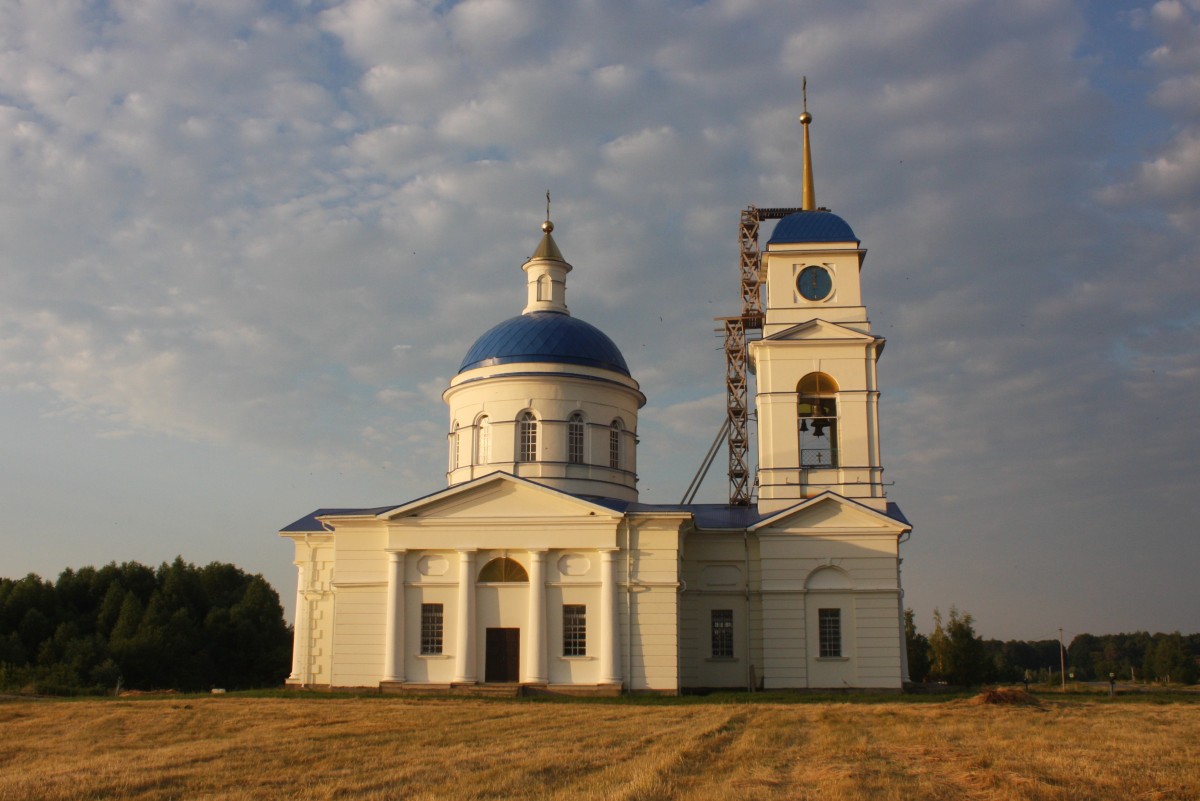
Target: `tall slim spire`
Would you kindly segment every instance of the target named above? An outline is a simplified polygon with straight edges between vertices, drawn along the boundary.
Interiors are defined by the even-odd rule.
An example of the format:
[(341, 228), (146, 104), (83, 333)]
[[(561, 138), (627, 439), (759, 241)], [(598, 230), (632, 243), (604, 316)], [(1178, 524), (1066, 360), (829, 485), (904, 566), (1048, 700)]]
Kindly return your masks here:
[(806, 75), (802, 80), (803, 111), (799, 118), (803, 128), (803, 155), (802, 198), (801, 209), (810, 211), (816, 209), (809, 129), (813, 117), (807, 110), (806, 81)]

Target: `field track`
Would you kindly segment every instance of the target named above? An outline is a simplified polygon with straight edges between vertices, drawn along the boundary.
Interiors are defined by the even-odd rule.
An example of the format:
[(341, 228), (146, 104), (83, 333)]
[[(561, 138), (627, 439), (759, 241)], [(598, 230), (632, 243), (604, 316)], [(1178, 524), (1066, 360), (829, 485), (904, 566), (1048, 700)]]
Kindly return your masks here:
[(1200, 704), (1046, 700), (1040, 706), (980, 705), (969, 701), (764, 704), (708, 703), (654, 705), (375, 698), (252, 698), (221, 696), (91, 701), (0, 701), (0, 801), (80, 799), (347, 799), (358, 801), (445, 799), (820, 799), (826, 801), (909, 799), (1048, 799), (1104, 801), (1200, 800)]

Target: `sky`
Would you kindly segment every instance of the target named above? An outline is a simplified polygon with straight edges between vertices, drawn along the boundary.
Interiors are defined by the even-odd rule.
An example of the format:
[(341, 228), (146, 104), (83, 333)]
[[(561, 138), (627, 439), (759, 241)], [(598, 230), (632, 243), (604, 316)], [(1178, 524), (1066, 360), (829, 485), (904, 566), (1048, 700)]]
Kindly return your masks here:
[[(119, 562), (228, 561), (270, 580), (290, 612), (296, 584), (290, 544), (275, 532), (316, 508), (396, 505), (445, 486), (447, 412), (440, 396), (475, 338), (525, 305), (522, 264), (538, 244), (549, 189), (557, 243), (573, 266), (567, 297), (572, 313), (611, 334), (649, 400), (639, 420), (639, 485), (643, 502), (678, 502), (724, 418), (724, 363), (715, 318), (739, 313), (737, 225), (741, 208), (800, 205), (801, 76), (807, 76), (817, 202), (847, 219), (868, 250), (862, 286), (874, 330), (889, 341), (880, 363), (882, 445), (889, 492), (915, 526), (902, 551), (906, 601), (927, 631), (933, 609), (967, 611), (984, 637), (1037, 639), (1088, 632), (1200, 630), (1200, 271), (1200, 1), (780, 0), (462, 0), (5, 0), (0, 18), (0, 577)], [(721, 455), (697, 500), (727, 499)]]

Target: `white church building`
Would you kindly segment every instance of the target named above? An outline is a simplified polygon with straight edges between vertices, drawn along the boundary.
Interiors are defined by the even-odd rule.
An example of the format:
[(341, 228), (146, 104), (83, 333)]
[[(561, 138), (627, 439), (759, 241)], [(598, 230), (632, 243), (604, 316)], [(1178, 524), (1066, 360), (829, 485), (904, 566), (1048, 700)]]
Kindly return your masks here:
[(279, 532), (293, 541), (297, 580), (294, 652), (288, 686), (377, 689), (387, 692), (457, 691), (491, 683), (526, 692), (596, 693), (681, 691), (714, 688), (792, 689), (901, 688), (906, 676), (899, 546), (912, 527), (885, 494), (879, 432), (877, 362), (885, 341), (871, 332), (860, 283), (865, 250), (847, 221), (813, 204), (805, 112), (805, 203), (778, 221), (760, 257), (766, 295), (761, 337), (748, 345), (757, 427), (756, 497), (746, 504), (670, 504), (640, 503), (637, 485), (638, 413), (647, 401), (615, 342), (597, 328), (571, 315), (565, 297), (570, 270), (545, 221), (541, 241), (523, 266), (526, 301), (521, 313), (486, 330), (471, 347), (443, 396), (449, 409), (447, 487), (435, 494), (377, 508), (320, 508)]

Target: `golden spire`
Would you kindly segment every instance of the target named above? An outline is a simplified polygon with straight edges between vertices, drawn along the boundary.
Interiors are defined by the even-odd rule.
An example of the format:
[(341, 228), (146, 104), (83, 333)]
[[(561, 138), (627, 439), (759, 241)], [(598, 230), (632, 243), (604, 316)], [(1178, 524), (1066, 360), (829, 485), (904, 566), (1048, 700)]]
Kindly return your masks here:
[(809, 130), (809, 126), (812, 121), (812, 115), (807, 111), (806, 76), (802, 78), (803, 111), (799, 118), (803, 128), (803, 155), (802, 198), (801, 209), (810, 211), (816, 209)]

